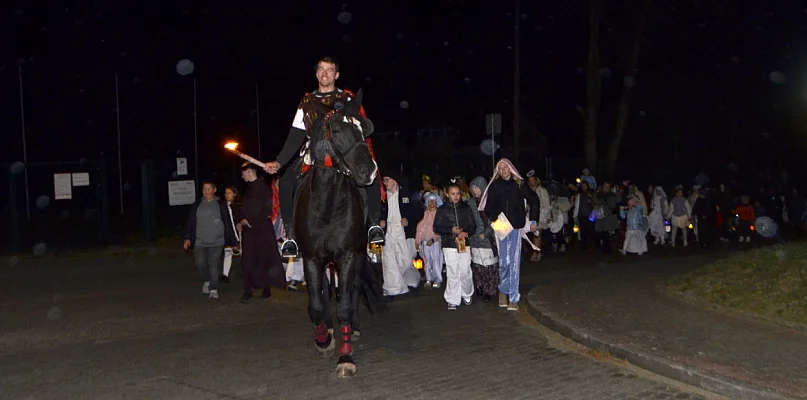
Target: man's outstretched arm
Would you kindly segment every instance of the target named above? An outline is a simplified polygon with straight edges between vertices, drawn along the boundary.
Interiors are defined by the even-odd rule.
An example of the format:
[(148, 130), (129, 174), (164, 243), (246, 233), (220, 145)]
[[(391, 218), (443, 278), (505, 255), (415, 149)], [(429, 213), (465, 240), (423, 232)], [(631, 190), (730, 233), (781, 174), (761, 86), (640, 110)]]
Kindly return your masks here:
[(284, 145), (281, 151), (278, 155), (276, 161), (268, 162), (266, 164), (265, 171), (271, 174), (276, 173), (279, 169), (287, 164), (292, 160), (306, 140), (306, 134), (304, 120), (303, 121), (304, 115), (302, 108), (298, 106), (298, 108)]
[(279, 168), (286, 165), (296, 156), (306, 139), (306, 133), (304, 129), (300, 129), (295, 127), (291, 127), (284, 145), (277, 157), (275, 162), (279, 163)]

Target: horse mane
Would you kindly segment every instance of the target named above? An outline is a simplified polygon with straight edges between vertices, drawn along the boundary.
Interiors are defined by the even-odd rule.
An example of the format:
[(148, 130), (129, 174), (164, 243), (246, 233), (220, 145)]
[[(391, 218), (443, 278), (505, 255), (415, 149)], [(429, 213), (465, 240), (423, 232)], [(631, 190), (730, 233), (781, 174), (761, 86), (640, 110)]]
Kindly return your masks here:
[[(366, 120), (360, 114), (360, 107), (352, 106), (355, 99), (347, 102), (338, 99), (332, 108), (320, 103), (315, 103), (316, 114), (320, 116), (314, 121), (310, 139), (313, 146), (311, 154), (314, 162), (323, 162), (327, 153), (324, 149), (331, 145), (326, 143), (330, 142), (329, 123), (331, 118), (338, 118), (340, 115), (361, 120)], [(325, 148), (319, 147), (324, 144)]]

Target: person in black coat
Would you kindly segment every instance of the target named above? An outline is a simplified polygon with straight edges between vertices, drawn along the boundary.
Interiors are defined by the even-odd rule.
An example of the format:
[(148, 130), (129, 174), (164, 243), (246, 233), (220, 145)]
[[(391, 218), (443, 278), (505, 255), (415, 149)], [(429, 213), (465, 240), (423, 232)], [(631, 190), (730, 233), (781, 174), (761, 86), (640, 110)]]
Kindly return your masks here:
[(716, 218), (717, 212), (713, 193), (706, 187), (700, 189), (697, 200), (693, 208), (692, 213), (697, 220), (699, 235), (698, 239), (702, 247), (710, 246), (714, 240), (716, 225)]
[(537, 199), (537, 194), (523, 188), (523, 179), (511, 162), (504, 157), (497, 162), (496, 171), (481, 200), (479, 206), (494, 223), (499, 219), (499, 215), (503, 214), (513, 229), (504, 239), (498, 241), (499, 255), (499, 306), (510, 311), (517, 311), (520, 298), (519, 287), (521, 259), (521, 240), (520, 231), (526, 226), (528, 213), (527, 204), (530, 204), (530, 222), (529, 231), (534, 232), (537, 228), (536, 220), (540, 212), (540, 203)]
[(466, 305), (471, 305), (474, 288), (471, 267), (470, 247), (468, 242), (469, 235), (473, 235), (476, 230), (476, 219), (468, 203), (462, 201), (462, 190), (459, 185), (453, 184), (448, 187), (448, 201), (437, 210), (434, 223), (434, 232), (441, 236), (441, 241), (446, 267), (446, 283), (444, 295), (449, 310), (456, 310), (461, 301)]
[(237, 228), (242, 234), (242, 264), (244, 292), (240, 302), (249, 302), (252, 298), (253, 289), (262, 289), (261, 298), (267, 298), (271, 296), (270, 286), (281, 287), (285, 286), (285, 276), (280, 255), (276, 247), (277, 239), (271, 218), (272, 208), (272, 188), (265, 180), (259, 178), (257, 168), (251, 164), (246, 164), (242, 169), (242, 178), (247, 182), (248, 186), (242, 199), (241, 216), (242, 220), (237, 224)]

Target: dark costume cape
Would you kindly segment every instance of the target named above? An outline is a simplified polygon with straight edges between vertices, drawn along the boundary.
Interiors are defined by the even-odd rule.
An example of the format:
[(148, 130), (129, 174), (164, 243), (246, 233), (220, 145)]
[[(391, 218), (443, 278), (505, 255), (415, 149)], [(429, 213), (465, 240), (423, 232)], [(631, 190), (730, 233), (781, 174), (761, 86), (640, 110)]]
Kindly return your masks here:
[(257, 179), (249, 183), (242, 200), (241, 216), (247, 220), (251, 226), (243, 227), (242, 234), (242, 265), (244, 282), (244, 292), (250, 292), (254, 288), (265, 288), (272, 286), (281, 288), (285, 286), (285, 276), (280, 255), (276, 246), (277, 240), (271, 218), (273, 205), (272, 189), (268, 183), (261, 179)]

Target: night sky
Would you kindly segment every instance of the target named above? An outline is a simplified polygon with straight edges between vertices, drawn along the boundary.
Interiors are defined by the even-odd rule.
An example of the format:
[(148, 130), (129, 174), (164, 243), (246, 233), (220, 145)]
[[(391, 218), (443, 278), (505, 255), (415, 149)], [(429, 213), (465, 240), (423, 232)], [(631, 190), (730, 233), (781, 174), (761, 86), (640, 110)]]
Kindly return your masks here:
[[(272, 159), (282, 144), (301, 95), (316, 88), (313, 65), (320, 56), (333, 55), (343, 63), (339, 86), (365, 90), (365, 106), (378, 131), (400, 127), (410, 129), (430, 122), (451, 124), (463, 131), (461, 143), (477, 144), (484, 133), (484, 113), (503, 112), (507, 121), (512, 107), (513, 9), (512, 1), (304, 1), (290, 2), (160, 1), (130, 2), (109, 0), (90, 2), (20, 2), (20, 7), (0, 9), (0, 28), (3, 38), (0, 65), (0, 126), (5, 140), (0, 155), (3, 162), (22, 160), (18, 61), (22, 64), (29, 161), (53, 161), (93, 157), (101, 151), (116, 154), (115, 71), (118, 75), (124, 165), (135, 165), (145, 157), (193, 153), (193, 78), (197, 86), (199, 146), (201, 161), (224, 157), (220, 145), (228, 138), (238, 138), (247, 152), (257, 154), (256, 84), (260, 92), (260, 123), (263, 159)], [(744, 143), (731, 151), (744, 157), (773, 142), (768, 148), (793, 149), (804, 143), (807, 99), (807, 9), (802, 1), (780, 1), (771, 6), (758, 2), (654, 0), (640, 60), (625, 150), (668, 149), (674, 136), (684, 152), (697, 159), (710, 158), (715, 147), (723, 147), (732, 128), (732, 141)], [(547, 136), (551, 156), (582, 157), (582, 124), (575, 106), (585, 106), (588, 3), (521, 1), (522, 112)], [(610, 132), (624, 77), (624, 56), (634, 37), (633, 16), (641, 1), (610, 1), (603, 21), (602, 47), (604, 86), (601, 132)], [(192, 59), (196, 69), (190, 77), (177, 75), (176, 64), (180, 59)], [(409, 102), (409, 109), (400, 109), (401, 100)], [(506, 140), (511, 124), (505, 123)]]

